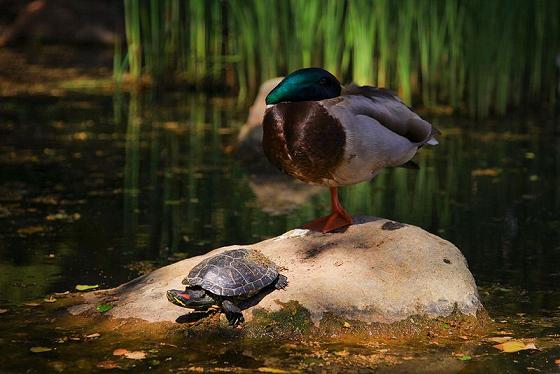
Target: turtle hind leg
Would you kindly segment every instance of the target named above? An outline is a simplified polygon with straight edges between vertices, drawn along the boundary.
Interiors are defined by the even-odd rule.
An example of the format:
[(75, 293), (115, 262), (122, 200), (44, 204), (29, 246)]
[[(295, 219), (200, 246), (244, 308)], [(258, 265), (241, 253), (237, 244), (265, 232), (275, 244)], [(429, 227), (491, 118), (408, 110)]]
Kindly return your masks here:
[(275, 284), (274, 285), (275, 288), (279, 290), (279, 289), (283, 289), (287, 287), (289, 282), (287, 277), (281, 274), (279, 274)]
[(221, 305), (223, 310), (225, 313), (230, 326), (235, 326), (239, 324), (244, 322), (244, 318), (240, 308), (233, 303), (229, 300), (224, 300)]

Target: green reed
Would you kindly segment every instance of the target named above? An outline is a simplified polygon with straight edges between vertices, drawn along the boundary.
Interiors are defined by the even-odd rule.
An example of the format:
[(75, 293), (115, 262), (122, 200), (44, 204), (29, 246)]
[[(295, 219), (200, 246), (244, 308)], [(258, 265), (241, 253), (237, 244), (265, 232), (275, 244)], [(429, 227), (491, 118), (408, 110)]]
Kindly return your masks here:
[(124, 66), (133, 80), (147, 76), (158, 82), (180, 79), (192, 84), (209, 84), (213, 86), (232, 86), (238, 89), (241, 98), (250, 98), (263, 80), (307, 66), (323, 66), (346, 82), (354, 81), (359, 84), (371, 84), (390, 88), (398, 92), (408, 104), (417, 103), (430, 107), (447, 105), (476, 117), (505, 114), (509, 107), (535, 105), (553, 107), (558, 100), (558, 69), (555, 65), (556, 54), (560, 52), (560, 2), (553, 0), (493, 0), (448, 0), (227, 0), (124, 0), (127, 51), (122, 62), (124, 52), (116, 48), (115, 77), (120, 77)]

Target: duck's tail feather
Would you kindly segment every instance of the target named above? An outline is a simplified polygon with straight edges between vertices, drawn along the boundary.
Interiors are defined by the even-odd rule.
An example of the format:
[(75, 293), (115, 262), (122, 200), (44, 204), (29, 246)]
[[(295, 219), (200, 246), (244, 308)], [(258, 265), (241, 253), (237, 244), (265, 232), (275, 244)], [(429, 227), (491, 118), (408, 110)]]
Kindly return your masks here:
[(441, 135), (441, 131), (432, 125), (431, 126), (431, 131), (429, 139), (426, 141), (426, 145), (427, 144), (434, 146), (439, 144), (438, 140), (435, 138), (437, 135)]

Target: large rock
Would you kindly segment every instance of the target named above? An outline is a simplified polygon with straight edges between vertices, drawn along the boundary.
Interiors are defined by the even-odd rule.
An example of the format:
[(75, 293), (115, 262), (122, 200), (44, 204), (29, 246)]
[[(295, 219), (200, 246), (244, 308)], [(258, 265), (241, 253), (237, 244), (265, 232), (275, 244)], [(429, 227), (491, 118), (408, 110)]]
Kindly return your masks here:
[(284, 290), (274, 291), (266, 295), (257, 305), (244, 310), (245, 318), (250, 322), (256, 310), (268, 312), (276, 311), (294, 301), (307, 312), (316, 325), (327, 315), (356, 321), (390, 323), (416, 316), (431, 318), (450, 315), (454, 313), (475, 316), (482, 308), (475, 282), (460, 251), (452, 244), (417, 227), (371, 217), (367, 218), (355, 218), (355, 223), (344, 232), (324, 234), (298, 229), (290, 231), (281, 236), (250, 245), (224, 247), (212, 251), (205, 255), (183, 260), (136, 279), (115, 289), (92, 294), (93, 298), (113, 296), (116, 305), (108, 314), (120, 318), (134, 317), (152, 322), (161, 321), (175, 321), (189, 310), (171, 304), (166, 300), (165, 293), (168, 288), (181, 288), (181, 281), (191, 268), (205, 258), (229, 249), (240, 247), (257, 249), (274, 261), (289, 280), (289, 286)]

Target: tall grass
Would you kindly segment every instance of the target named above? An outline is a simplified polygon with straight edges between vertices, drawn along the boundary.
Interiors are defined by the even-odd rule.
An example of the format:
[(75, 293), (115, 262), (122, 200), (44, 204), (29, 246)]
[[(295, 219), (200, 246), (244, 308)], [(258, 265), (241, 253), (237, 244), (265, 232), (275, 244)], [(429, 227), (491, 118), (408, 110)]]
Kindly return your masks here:
[(398, 92), (407, 103), (421, 103), (427, 106), (447, 105), (477, 117), (506, 113), (509, 107), (534, 105), (553, 107), (558, 100), (559, 73), (554, 61), (560, 50), (560, 0), (468, 0), (227, 0), (124, 0), (127, 50), (125, 61), (115, 65), (116, 69), (125, 66), (133, 80), (148, 76), (157, 81), (180, 78), (192, 84), (206, 83), (235, 86), (242, 97), (249, 97), (263, 80), (307, 66), (323, 66), (337, 75), (341, 80), (390, 88)]

